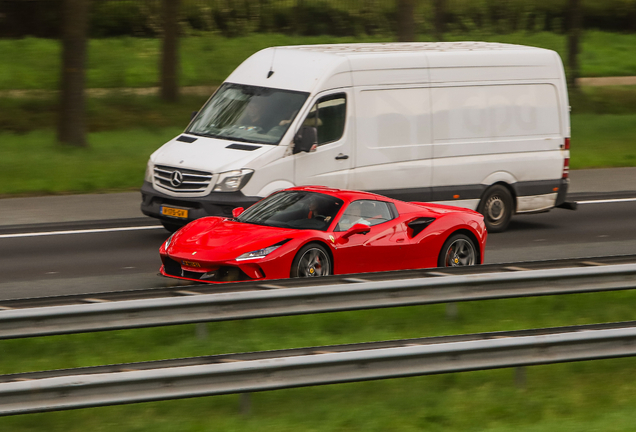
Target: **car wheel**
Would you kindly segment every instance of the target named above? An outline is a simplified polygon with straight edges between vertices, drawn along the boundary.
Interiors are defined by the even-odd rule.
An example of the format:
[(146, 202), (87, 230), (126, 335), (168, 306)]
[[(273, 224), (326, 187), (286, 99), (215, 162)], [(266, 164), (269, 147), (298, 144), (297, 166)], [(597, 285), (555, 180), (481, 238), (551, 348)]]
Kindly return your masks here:
[(468, 266), (478, 264), (478, 259), (477, 248), (471, 239), (465, 235), (461, 234), (455, 234), (447, 239), (443, 246), (438, 259), (438, 267)]
[(332, 267), (331, 260), (325, 247), (315, 243), (314, 243), (303, 246), (293, 260), (291, 271), (291, 277), (315, 277), (326, 276), (332, 274)]
[(484, 221), (488, 232), (494, 233), (497, 232), (503, 232), (507, 227), (510, 221), (513, 211), (513, 199), (511, 194), (506, 187), (499, 185), (494, 185), (486, 191), (478, 206), (478, 210), (484, 217)]
[(161, 220), (161, 223), (166, 230), (172, 233), (176, 232), (179, 228), (180, 229), (183, 225), (173, 223)]

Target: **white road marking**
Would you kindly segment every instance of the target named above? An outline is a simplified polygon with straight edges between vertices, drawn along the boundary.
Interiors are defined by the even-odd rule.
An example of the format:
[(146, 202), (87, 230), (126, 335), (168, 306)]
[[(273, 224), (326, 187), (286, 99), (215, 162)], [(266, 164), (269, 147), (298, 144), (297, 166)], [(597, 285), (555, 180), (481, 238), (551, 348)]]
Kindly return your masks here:
[(0, 234), (0, 238), (10, 238), (33, 237), (44, 236), (61, 235), (76, 234), (99, 233), (111, 232), (126, 231), (142, 230), (159, 229), (163, 229), (163, 226), (143, 226), (139, 227), (123, 227), (99, 229), (73, 230), (27, 233), (5, 234)]
[(626, 198), (622, 199), (616, 199), (598, 200), (578, 201), (576, 202), (579, 204), (593, 204), (608, 203), (627, 202), (631, 202), (636, 201), (636, 198)]

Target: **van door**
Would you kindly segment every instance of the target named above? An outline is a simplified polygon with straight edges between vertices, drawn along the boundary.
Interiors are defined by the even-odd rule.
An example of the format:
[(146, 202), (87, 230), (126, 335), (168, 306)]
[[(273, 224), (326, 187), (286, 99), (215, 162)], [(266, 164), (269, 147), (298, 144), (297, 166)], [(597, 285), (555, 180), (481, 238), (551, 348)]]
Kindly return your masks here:
[(300, 126), (311, 126), (316, 127), (318, 134), (318, 144), (316, 150), (308, 153), (302, 152), (294, 155), (295, 185), (319, 185), (337, 188), (348, 188), (348, 177), (353, 158), (351, 144), (352, 140), (349, 135), (353, 133), (350, 124), (352, 119), (350, 103), (350, 91), (342, 90), (326, 92), (317, 96), (314, 103)]
[(406, 201), (426, 201), (430, 199), (432, 168), (432, 140), (430, 106), (430, 89), (426, 87), (396, 88), (356, 88), (355, 98), (356, 116), (356, 165), (351, 171), (350, 188), (374, 192)]

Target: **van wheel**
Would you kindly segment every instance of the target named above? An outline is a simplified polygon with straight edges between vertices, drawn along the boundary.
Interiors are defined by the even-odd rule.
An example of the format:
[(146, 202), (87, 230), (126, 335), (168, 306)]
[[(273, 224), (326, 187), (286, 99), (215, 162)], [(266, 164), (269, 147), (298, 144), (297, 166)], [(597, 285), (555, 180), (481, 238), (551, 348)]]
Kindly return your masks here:
[(324, 247), (315, 243), (314, 243), (303, 246), (295, 257), (292, 264), (290, 275), (292, 277), (314, 277), (327, 276), (332, 274), (332, 265), (328, 253)]
[(183, 225), (173, 223), (161, 220), (161, 223), (165, 229), (171, 233), (173, 233), (175, 232), (183, 226)]
[(441, 249), (438, 259), (438, 267), (469, 266), (478, 264), (477, 251), (476, 246), (470, 238), (463, 234), (455, 234), (448, 238)]
[(499, 185), (494, 185), (486, 191), (478, 206), (478, 210), (484, 217), (484, 221), (488, 232), (493, 233), (505, 231), (510, 221), (513, 211), (513, 200), (512, 196), (506, 187)]

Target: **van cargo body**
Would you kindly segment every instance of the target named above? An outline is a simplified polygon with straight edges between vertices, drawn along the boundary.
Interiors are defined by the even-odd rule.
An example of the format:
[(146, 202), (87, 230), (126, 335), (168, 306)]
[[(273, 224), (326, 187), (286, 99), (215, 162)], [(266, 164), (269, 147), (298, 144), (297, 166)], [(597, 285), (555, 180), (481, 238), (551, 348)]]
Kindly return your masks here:
[(480, 210), (490, 232), (504, 231), (513, 214), (545, 211), (564, 203), (568, 186), (570, 130), (568, 94), (561, 60), (555, 51), (517, 45), (476, 42), (452, 42), (444, 43), (394, 43), (293, 46), (270, 48), (255, 53), (236, 69), (196, 115), (185, 132), (163, 146), (150, 156), (142, 192), (142, 212), (159, 219), (172, 231), (191, 220), (208, 215), (230, 216), (234, 207), (246, 207), (277, 190), (299, 185), (315, 185), (368, 191), (407, 201), (429, 201)]

